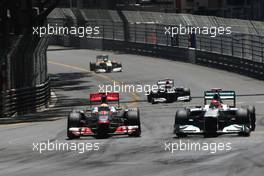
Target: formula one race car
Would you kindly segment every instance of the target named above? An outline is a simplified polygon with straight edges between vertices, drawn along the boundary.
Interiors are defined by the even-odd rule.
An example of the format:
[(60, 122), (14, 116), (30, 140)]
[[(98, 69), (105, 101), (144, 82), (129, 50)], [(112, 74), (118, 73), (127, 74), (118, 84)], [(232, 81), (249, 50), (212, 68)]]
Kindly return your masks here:
[[(236, 96), (234, 91), (224, 91), (220, 89), (213, 89), (210, 91), (204, 91), (204, 107), (187, 108), (182, 110), (176, 110), (174, 129), (174, 133), (179, 137), (184, 137), (190, 134), (202, 134), (206, 137), (213, 137), (217, 136), (221, 134), (230, 134), (234, 133), (243, 136), (249, 136), (251, 132), (255, 130), (256, 115), (255, 114), (255, 106), (243, 106), (239, 108), (236, 107)], [(232, 105), (224, 104), (223, 101), (229, 102), (228, 100), (232, 102)], [(209, 99), (210, 103), (206, 103)]]
[[(67, 135), (69, 139), (80, 138), (80, 136), (93, 136), (99, 138), (104, 138), (108, 137), (112, 135), (126, 135), (135, 137), (139, 137), (141, 134), (141, 128), (139, 108), (126, 109), (128, 108), (123, 109), (119, 106), (119, 93), (94, 93), (90, 95), (90, 108), (86, 110), (74, 110), (69, 114), (68, 119), (67, 131)], [(107, 105), (108, 101), (110, 103), (114, 102), (118, 103), (118, 107)], [(93, 106), (95, 105), (99, 103), (101, 105)]]
[(151, 91), (147, 93), (147, 101), (152, 103), (153, 104), (161, 102), (171, 103), (177, 101), (190, 101), (191, 99), (190, 90), (189, 88), (179, 87), (175, 87), (174, 85), (174, 81), (170, 79), (164, 79), (166, 80), (161, 80), (157, 81), (157, 90), (151, 90)]
[(98, 55), (96, 58), (96, 62), (94, 63), (90, 62), (90, 71), (94, 71), (99, 73), (112, 72), (120, 72), (124, 71), (122, 69), (122, 65), (121, 63), (114, 60), (110, 60), (108, 55)]

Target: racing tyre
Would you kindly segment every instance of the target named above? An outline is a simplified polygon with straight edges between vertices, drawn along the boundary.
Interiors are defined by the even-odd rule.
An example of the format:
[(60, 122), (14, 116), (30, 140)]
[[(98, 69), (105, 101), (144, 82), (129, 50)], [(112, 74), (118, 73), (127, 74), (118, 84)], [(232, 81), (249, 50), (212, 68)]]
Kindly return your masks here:
[(90, 71), (95, 71), (96, 65), (95, 63), (91, 63), (90, 61)]
[(153, 104), (157, 104), (159, 102), (156, 102), (154, 97), (151, 97), (151, 103)]
[(256, 118), (255, 107), (253, 106), (248, 106), (249, 116), (250, 114), (251, 126), (251, 131), (255, 131), (256, 125)]
[(150, 92), (147, 96), (147, 100), (150, 104), (152, 100), (152, 93)]
[(188, 88), (184, 88), (183, 90), (186, 95), (190, 95), (190, 89)]
[(70, 128), (75, 127), (80, 127), (80, 117), (81, 119), (80, 113), (73, 112), (68, 116), (67, 127), (67, 137), (70, 139), (76, 139), (81, 137), (79, 136), (73, 135), (69, 130)]
[(127, 116), (126, 117), (127, 114), (125, 110), (123, 108), (120, 112), (119, 116), (122, 118), (126, 118)]
[[(189, 88), (184, 88), (184, 93), (186, 96), (190, 96), (191, 95), (190, 90)], [(187, 102), (191, 101), (191, 97), (190, 99), (184, 101)]]
[(179, 127), (180, 125), (184, 125), (188, 123), (188, 114), (186, 110), (177, 110), (176, 113), (175, 118), (174, 129), (174, 133), (175, 133), (177, 137), (181, 138), (182, 137), (187, 137), (187, 135), (179, 131)]
[(239, 136), (248, 137), (250, 136), (250, 132), (242, 132), (238, 133)]
[(134, 126), (138, 126), (138, 130), (137, 130), (134, 132), (130, 134), (129, 135), (129, 136), (134, 137), (140, 137), (141, 133), (141, 129), (140, 114), (139, 109), (135, 109), (137, 110), (131, 110), (127, 112), (127, 117), (128, 125)]
[(236, 123), (241, 124), (250, 124), (250, 118), (248, 109), (242, 108), (240, 109), (238, 109), (236, 113)]
[(122, 65), (123, 64), (119, 63), (118, 62), (117, 67), (121, 68), (120, 72), (124, 71), (123, 70)]
[(238, 136), (243, 136), (247, 137), (250, 136), (251, 128), (250, 128), (251, 126), (251, 122), (250, 115), (248, 109), (242, 108), (240, 109), (238, 109), (237, 112), (236, 123), (241, 124), (242, 124), (246, 125), (249, 129), (245, 129), (241, 132), (237, 133), (240, 135)]

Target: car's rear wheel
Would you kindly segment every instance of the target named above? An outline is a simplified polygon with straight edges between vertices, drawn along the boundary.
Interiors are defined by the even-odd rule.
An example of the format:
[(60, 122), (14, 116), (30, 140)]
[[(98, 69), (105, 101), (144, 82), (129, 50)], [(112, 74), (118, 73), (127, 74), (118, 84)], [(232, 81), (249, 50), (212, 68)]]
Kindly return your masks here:
[(67, 124), (67, 137), (70, 139), (76, 139), (81, 137), (79, 136), (74, 135), (71, 131), (69, 131), (70, 128), (77, 127), (77, 128), (80, 127), (80, 123), (81, 117), (80, 113), (74, 112), (73, 112), (69, 114)]
[(190, 95), (190, 89), (188, 88), (184, 88), (183, 90), (185, 95)]
[[(122, 68), (122, 64), (120, 63), (118, 63), (117, 66), (117, 68)], [(122, 72), (122, 69), (119, 71)]]
[[(191, 88), (184, 88), (183, 91), (184, 91), (184, 95), (187, 96), (191, 96), (190, 89)], [(188, 102), (191, 101), (191, 98), (190, 98), (186, 100), (184, 100), (184, 102)]]
[(134, 132), (129, 134), (129, 136), (136, 137), (140, 137), (141, 133), (141, 129), (140, 114), (139, 109), (135, 109), (137, 110), (131, 110), (127, 112), (127, 117), (128, 125), (133, 126), (138, 126), (138, 129)]

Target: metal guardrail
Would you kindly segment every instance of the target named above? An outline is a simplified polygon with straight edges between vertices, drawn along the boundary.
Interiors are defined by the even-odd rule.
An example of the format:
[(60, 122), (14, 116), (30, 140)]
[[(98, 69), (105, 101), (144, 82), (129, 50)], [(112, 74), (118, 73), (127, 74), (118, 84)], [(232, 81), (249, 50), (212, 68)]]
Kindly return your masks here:
[(214, 38), (209, 37), (205, 36), (197, 36), (196, 39), (196, 49), (202, 51), (206, 51), (214, 53), (242, 58), (254, 61), (263, 63), (264, 51), (264, 36), (253, 35), (245, 34), (233, 34), (235, 35), (227, 36), (221, 36)]
[(164, 29), (166, 25), (160, 24), (130, 24), (129, 29), (130, 34), (130, 38), (129, 42), (152, 44), (177, 47), (184, 48), (194, 48), (197, 50), (205, 51), (215, 53), (247, 59), (254, 61), (263, 63), (264, 45), (264, 36), (248, 34), (240, 33), (234, 33), (230, 35), (219, 35), (215, 37), (211, 37), (208, 35), (194, 35), (194, 39), (191, 39), (191, 35), (187, 34), (183, 35), (176, 35), (173, 37), (164, 34), (165, 30)]
[(22, 114), (36, 111), (39, 108), (45, 106), (46, 106), (47, 108), (50, 97), (50, 82), (48, 79), (44, 84), (38, 85), (35, 87), (31, 87), (19, 89), (13, 89), (1, 92), (1, 101), (2, 105), (0, 107), (0, 111), (1, 117), (9, 117), (15, 115), (20, 115)]
[(41, 38), (28, 34), (23, 35), (14, 35), (12, 42), (13, 42), (2, 57), (4, 65), (0, 63), (0, 82), (1, 80), (0, 89), (0, 118), (14, 116), (12, 115), (34, 112), (38, 107), (42, 107), (48, 103), (50, 95), (50, 90), (48, 77), (47, 70), (47, 60), (46, 51), (48, 44), (48, 38), (46, 37)]

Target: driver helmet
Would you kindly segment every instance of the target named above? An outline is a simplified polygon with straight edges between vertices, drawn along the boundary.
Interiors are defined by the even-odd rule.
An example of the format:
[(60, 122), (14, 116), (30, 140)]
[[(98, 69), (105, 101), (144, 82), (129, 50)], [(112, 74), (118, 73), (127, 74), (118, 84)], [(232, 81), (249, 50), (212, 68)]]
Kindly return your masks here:
[(217, 108), (221, 107), (221, 103), (217, 100), (213, 99), (210, 104), (210, 108)]
[(169, 81), (166, 81), (165, 88), (166, 89), (170, 89), (172, 87)]
[(108, 107), (108, 104), (104, 103), (103, 103), (99, 106), (104, 107)]

